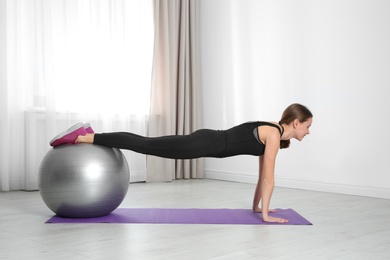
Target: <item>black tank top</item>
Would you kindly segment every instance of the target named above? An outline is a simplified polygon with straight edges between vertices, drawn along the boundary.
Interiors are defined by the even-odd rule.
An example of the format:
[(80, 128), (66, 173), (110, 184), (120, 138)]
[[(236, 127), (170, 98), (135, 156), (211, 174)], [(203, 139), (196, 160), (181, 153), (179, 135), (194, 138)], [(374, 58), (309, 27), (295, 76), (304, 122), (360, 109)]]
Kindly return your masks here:
[(258, 127), (264, 125), (276, 127), (279, 129), (281, 136), (284, 132), (275, 124), (259, 121), (252, 121), (234, 127), (227, 130), (221, 131), (221, 134), (225, 136), (225, 143), (221, 146), (224, 146), (220, 153), (217, 157), (226, 157), (238, 155), (251, 155), (260, 156), (264, 154), (265, 150), (265, 144), (262, 143), (256, 135)]
[(264, 125), (271, 126), (277, 128), (280, 133), (280, 136), (282, 136), (284, 132), (284, 127), (281, 125), (280, 125), (282, 129), (277, 125), (272, 123), (267, 122), (263, 122), (261, 121), (260, 120), (259, 125), (258, 125), (253, 129), (253, 133), (256, 139), (259, 143), (263, 143), (260, 140), (258, 133), (258, 127)]

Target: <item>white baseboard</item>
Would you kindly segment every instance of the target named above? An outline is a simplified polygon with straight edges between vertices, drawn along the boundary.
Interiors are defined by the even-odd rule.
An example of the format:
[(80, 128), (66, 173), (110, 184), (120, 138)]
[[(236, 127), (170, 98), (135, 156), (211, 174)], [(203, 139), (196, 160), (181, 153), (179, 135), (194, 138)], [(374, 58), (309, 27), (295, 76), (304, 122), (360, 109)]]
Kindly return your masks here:
[[(275, 182), (277, 187), (290, 188), (306, 190), (325, 192), (335, 193), (349, 195), (362, 196), (369, 197), (386, 199), (390, 199), (390, 189), (372, 187), (362, 186), (355, 186), (342, 184), (326, 183), (320, 182), (279, 178), (275, 177)], [(228, 172), (222, 172), (212, 171), (205, 169), (205, 178), (210, 179), (237, 182), (255, 184), (257, 183), (257, 176), (251, 175), (240, 174)]]
[(257, 176), (251, 175), (240, 174), (228, 172), (211, 171), (206, 169), (205, 168), (204, 175), (206, 179), (210, 179), (228, 181), (245, 183), (256, 184), (257, 182)]

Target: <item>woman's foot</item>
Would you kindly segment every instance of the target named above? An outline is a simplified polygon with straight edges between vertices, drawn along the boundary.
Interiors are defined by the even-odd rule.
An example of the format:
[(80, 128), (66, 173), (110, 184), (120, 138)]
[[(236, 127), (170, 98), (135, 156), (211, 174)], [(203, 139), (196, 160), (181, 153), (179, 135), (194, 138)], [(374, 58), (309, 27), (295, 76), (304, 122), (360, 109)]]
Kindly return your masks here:
[(50, 141), (50, 145), (54, 147), (64, 144), (71, 144), (75, 143), (78, 136), (83, 136), (87, 134), (87, 132), (84, 127), (82, 123), (77, 123), (65, 131), (61, 133), (55, 137)]
[(76, 143), (86, 143), (93, 144), (94, 140), (94, 133), (89, 134), (89, 133), (85, 135), (82, 135), (78, 136), (75, 142)]

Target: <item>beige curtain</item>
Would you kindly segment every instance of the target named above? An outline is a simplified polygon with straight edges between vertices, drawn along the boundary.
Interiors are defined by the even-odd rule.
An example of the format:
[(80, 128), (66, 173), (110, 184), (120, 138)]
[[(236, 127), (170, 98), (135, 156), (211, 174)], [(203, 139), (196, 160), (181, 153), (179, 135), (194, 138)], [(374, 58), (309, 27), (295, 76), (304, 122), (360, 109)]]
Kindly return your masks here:
[[(151, 97), (151, 105), (148, 135), (153, 136), (190, 134), (201, 127), (202, 118), (199, 68), (199, 16), (199, 0), (154, 0), (155, 38)], [(185, 160), (175, 160), (158, 158), (153, 156), (147, 156), (147, 172), (146, 181), (153, 182), (169, 181), (176, 179), (203, 178), (203, 159)]]

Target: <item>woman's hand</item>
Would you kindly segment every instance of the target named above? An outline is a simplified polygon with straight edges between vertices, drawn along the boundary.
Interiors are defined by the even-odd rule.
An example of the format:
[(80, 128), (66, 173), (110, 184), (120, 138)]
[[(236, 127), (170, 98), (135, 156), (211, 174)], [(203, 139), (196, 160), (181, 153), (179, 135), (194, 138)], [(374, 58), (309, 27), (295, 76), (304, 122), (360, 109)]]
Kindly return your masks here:
[(289, 220), (281, 218), (276, 218), (269, 216), (263, 216), (263, 220), (264, 222), (279, 223), (287, 223)]

